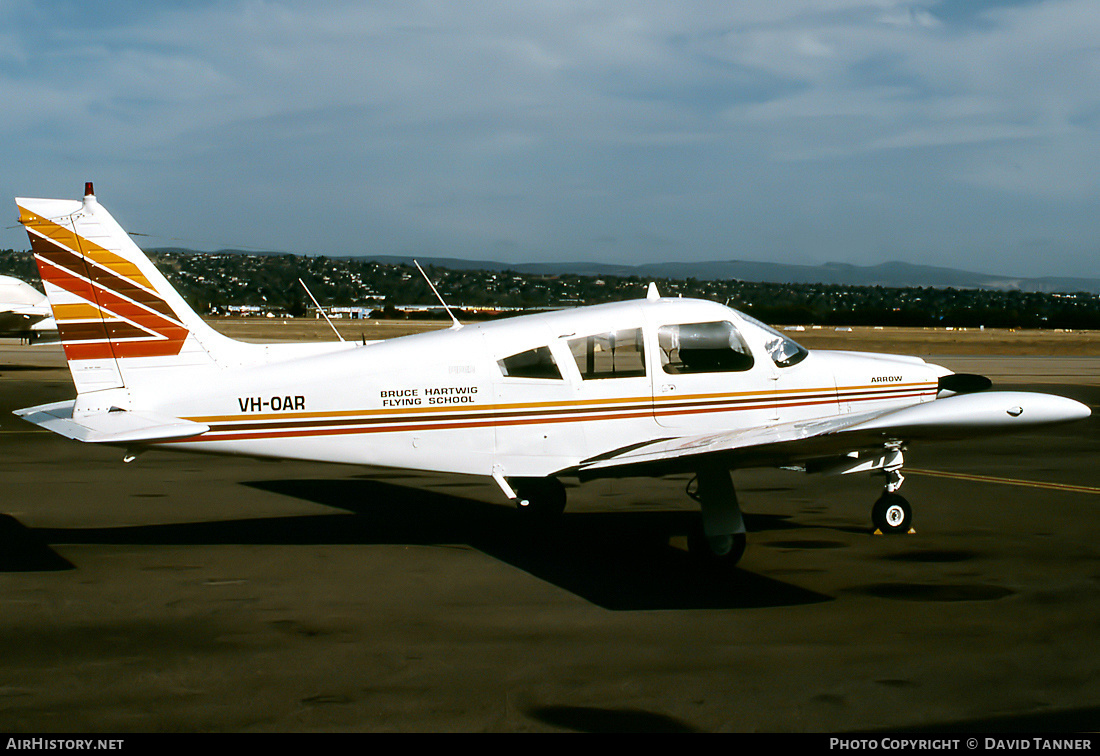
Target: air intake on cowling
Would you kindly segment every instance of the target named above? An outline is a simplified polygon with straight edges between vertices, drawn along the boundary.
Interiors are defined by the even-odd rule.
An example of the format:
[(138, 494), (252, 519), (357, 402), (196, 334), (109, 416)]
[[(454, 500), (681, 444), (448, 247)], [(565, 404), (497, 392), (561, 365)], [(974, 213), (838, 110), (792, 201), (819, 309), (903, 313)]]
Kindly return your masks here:
[(940, 377), (937, 390), (950, 392), (954, 394), (966, 394), (979, 392), (989, 389), (992, 385), (991, 380), (984, 376), (972, 374), (952, 374)]

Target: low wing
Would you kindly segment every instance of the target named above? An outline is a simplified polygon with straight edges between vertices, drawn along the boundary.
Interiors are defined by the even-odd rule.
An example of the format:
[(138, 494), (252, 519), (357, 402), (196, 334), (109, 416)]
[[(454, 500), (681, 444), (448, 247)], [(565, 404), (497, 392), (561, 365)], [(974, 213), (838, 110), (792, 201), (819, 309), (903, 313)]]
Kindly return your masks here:
[(658, 475), (697, 470), (700, 466), (715, 465), (729, 468), (800, 465), (839, 457), (866, 450), (880, 451), (886, 443), (926, 440), (946, 440), (1025, 430), (1032, 427), (1087, 418), (1092, 413), (1088, 406), (1064, 397), (1026, 392), (988, 392), (977, 394), (958, 395), (893, 410), (845, 415), (816, 420), (791, 422), (731, 432), (662, 439), (609, 452), (582, 462), (575, 471), (580, 477), (599, 477), (623, 475)]
[(152, 413), (118, 410), (73, 418), (74, 402), (70, 400), (17, 410), (15, 414), (32, 423), (70, 439), (91, 443), (116, 444), (129, 444), (173, 440), (198, 436), (210, 429), (207, 425), (177, 418), (162, 416)]
[[(36, 330), (43, 330), (43, 324), (50, 325), (54, 322), (47, 307), (44, 312), (39, 309), (28, 307), (13, 307), (0, 303), (0, 336), (7, 337), (24, 337)], [(55, 324), (52, 330), (56, 330)]]

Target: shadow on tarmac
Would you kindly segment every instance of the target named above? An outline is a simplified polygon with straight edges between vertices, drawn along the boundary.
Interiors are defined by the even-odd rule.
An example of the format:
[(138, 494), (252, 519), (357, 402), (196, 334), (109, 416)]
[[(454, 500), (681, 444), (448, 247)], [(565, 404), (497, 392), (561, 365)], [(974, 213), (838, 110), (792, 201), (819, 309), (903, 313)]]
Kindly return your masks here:
[[(829, 601), (833, 598), (743, 570), (711, 572), (685, 551), (669, 542), (695, 528), (699, 516), (691, 511), (595, 513), (567, 512), (553, 525), (536, 524), (514, 509), (448, 494), (368, 480), (258, 480), (244, 485), (344, 510), (348, 513), (106, 528), (56, 528), (28, 529), (9, 516), (3, 520), (6, 555), (0, 571), (67, 569), (73, 567), (46, 545), (62, 543), (196, 545), (223, 544), (395, 544), (418, 545), (464, 544), (605, 608), (616, 610), (755, 608), (799, 605)], [(749, 532), (790, 528), (783, 517), (746, 515)]]
[(633, 709), (612, 709), (592, 707), (560, 706), (547, 706), (530, 709), (525, 713), (530, 717), (546, 724), (576, 732), (593, 733), (692, 733), (698, 731), (679, 720), (665, 715)]
[(74, 569), (73, 565), (50, 548), (48, 541), (41, 532), (26, 527), (15, 518), (6, 514), (0, 514), (0, 572), (8, 572), (53, 571)]

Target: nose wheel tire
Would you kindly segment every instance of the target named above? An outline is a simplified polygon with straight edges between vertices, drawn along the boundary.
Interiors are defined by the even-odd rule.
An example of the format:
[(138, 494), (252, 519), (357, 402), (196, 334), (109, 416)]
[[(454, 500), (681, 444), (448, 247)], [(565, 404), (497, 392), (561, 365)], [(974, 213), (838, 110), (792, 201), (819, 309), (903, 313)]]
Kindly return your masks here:
[(898, 494), (886, 492), (881, 496), (872, 509), (872, 519), (877, 530), (884, 534), (906, 534), (912, 529), (912, 510), (907, 500)]

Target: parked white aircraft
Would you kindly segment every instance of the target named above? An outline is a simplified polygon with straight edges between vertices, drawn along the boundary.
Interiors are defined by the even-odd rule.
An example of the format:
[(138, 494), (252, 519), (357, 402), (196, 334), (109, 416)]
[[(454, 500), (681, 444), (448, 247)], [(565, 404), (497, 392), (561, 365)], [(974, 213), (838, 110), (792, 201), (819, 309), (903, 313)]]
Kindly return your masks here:
[(744, 549), (745, 529), (729, 471), (752, 466), (779, 466), (826, 472), (881, 471), (886, 489), (872, 510), (874, 523), (884, 532), (908, 532), (912, 510), (899, 493), (904, 448), (911, 442), (1011, 431), (1089, 417), (1089, 407), (1069, 399), (1036, 393), (984, 392), (986, 378), (955, 374), (917, 358), (830, 351), (809, 352), (786, 336), (733, 309), (706, 301), (660, 298), (652, 285), (646, 299), (539, 314), (374, 342), (258, 345), (236, 342), (215, 332), (202, 321), (97, 201), (88, 183), (84, 200), (16, 199), (56, 318), (77, 393), (77, 399), (18, 410), (22, 418), (72, 439), (125, 447), (128, 460), (145, 447), (322, 461), (490, 476), (524, 510), (559, 514), (566, 503), (560, 476), (587, 478), (695, 472), (703, 522), (692, 548), (720, 563), (736, 563)]
[(51, 337), (57, 338), (56, 326), (47, 297), (22, 280), (8, 276), (0, 276), (0, 337), (19, 338), (32, 342)]

